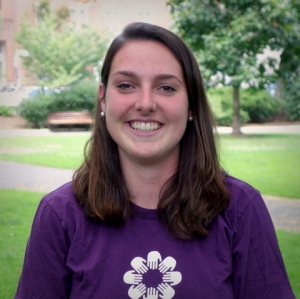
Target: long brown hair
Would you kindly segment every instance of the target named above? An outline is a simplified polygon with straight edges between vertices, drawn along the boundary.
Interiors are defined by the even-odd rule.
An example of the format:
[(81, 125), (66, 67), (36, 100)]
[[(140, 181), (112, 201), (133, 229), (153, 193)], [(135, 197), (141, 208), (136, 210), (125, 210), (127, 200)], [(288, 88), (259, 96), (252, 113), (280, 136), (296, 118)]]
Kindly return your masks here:
[[(102, 67), (101, 78), (102, 83), (107, 86), (108, 79), (112, 62), (116, 54), (124, 44), (134, 40), (149, 40), (159, 42), (172, 51), (182, 68), (189, 99), (189, 108), (192, 113), (193, 121), (188, 123), (180, 144), (180, 159), (178, 171), (173, 177), (169, 186), (161, 195), (157, 210), (160, 221), (165, 225), (174, 236), (183, 239), (189, 239), (195, 236), (206, 236), (208, 232), (208, 226), (217, 214), (224, 210), (229, 205), (229, 194), (225, 184), (225, 175), (220, 166), (218, 157), (213, 129), (214, 123), (212, 115), (205, 92), (199, 68), (194, 56), (184, 42), (176, 35), (164, 28), (146, 23), (133, 23), (124, 28), (123, 33), (114, 39), (108, 50)], [(83, 207), (87, 217), (109, 224), (118, 225), (124, 224), (128, 218), (133, 216), (133, 210), (128, 189), (125, 183), (120, 163), (117, 145), (108, 133), (104, 119), (100, 117), (101, 110), (100, 101), (97, 101), (95, 112), (95, 122), (92, 135), (85, 148), (85, 161), (77, 170), (73, 177), (73, 189), (78, 201)]]

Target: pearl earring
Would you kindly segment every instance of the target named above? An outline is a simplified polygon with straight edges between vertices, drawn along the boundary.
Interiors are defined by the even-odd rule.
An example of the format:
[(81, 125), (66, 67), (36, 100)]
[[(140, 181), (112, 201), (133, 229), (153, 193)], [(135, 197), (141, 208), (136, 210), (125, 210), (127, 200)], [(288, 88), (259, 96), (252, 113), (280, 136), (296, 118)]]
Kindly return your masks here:
[(191, 115), (188, 119), (189, 121), (193, 121), (193, 117)]
[(101, 111), (100, 115), (103, 119), (105, 116), (105, 112)]

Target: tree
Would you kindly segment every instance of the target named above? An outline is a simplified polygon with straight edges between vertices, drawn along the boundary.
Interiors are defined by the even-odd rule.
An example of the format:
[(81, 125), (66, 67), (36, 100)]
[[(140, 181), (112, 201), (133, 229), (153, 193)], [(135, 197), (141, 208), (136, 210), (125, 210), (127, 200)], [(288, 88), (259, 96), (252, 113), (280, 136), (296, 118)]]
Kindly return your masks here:
[[(243, 83), (257, 88), (266, 87), (275, 80), (275, 73), (269, 72), (270, 67), (273, 71), (276, 67), (276, 60), (268, 59), (264, 62), (259, 62), (257, 54), (262, 53), (271, 40), (272, 49), (279, 49), (285, 43), (279, 38), (281, 30), (286, 32), (286, 28), (278, 26), (278, 20), (284, 18), (289, 24), (294, 22), (295, 18), (289, 15), (289, 7), (279, 6), (278, 1), (266, 0), (245, 0), (237, 1), (227, 0), (223, 1), (207, 0), (171, 0), (169, 3), (178, 32), (193, 49), (197, 56), (207, 85), (210, 86), (219, 84), (231, 86), (233, 97), (233, 110), (232, 133), (237, 135), (241, 134), (241, 125), (239, 112), (240, 108), (240, 89)], [(282, 0), (288, 2), (290, 0)]]
[(278, 76), (276, 92), (276, 98), (280, 101), (282, 101), (282, 94), (285, 88), (289, 88), (294, 84), (299, 84), (297, 79), (300, 75), (300, 67), (299, 69), (300, 61), (300, 2), (297, 0), (284, 0), (278, 3), (270, 1), (266, 10), (270, 12), (268, 18), (269, 22), (272, 22), (276, 25), (268, 40), (269, 47), (274, 50), (281, 51), (279, 68), (274, 70)]
[(67, 21), (68, 13), (67, 9), (63, 8), (56, 12), (50, 9), (50, 5), (48, 0), (41, 0), (39, 4), (36, 8), (36, 13), (39, 23), (35, 26), (31, 24), (28, 18), (24, 19), (21, 25), (21, 29), (17, 34), (15, 38), (18, 43), (28, 52), (28, 56), (22, 56), (24, 68), (29, 71), (30, 75), (37, 83), (37, 85), (43, 88), (46, 86), (52, 88), (69, 85), (87, 77), (92, 77), (94, 68), (97, 67), (103, 56), (105, 47), (105, 39), (101, 37), (96, 31), (88, 27), (82, 27), (80, 31)]

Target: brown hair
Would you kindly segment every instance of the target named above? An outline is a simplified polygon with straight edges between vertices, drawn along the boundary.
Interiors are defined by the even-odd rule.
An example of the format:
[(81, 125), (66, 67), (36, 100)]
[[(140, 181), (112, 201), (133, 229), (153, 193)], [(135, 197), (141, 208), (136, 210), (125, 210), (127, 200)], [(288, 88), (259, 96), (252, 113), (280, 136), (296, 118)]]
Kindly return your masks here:
[[(225, 184), (225, 175), (219, 164), (214, 134), (213, 132), (214, 124), (211, 111), (206, 96), (198, 65), (192, 53), (183, 41), (176, 35), (164, 28), (144, 23), (132, 23), (126, 27), (122, 33), (113, 40), (107, 52), (103, 65), (101, 75), (102, 82), (106, 87), (112, 62), (116, 54), (124, 44), (134, 40), (149, 40), (159, 42), (172, 51), (182, 68), (189, 101), (189, 108), (192, 113), (194, 121), (188, 123), (180, 145), (180, 159), (178, 171), (174, 176), (166, 191), (162, 193), (157, 210), (160, 221), (165, 225), (174, 236), (183, 239), (189, 239), (195, 236), (206, 236), (208, 232), (208, 226), (215, 216), (226, 208), (229, 203), (229, 194)], [(87, 217), (99, 220), (104, 223), (116, 225), (123, 225), (128, 217), (133, 217), (133, 208), (130, 202), (130, 196), (122, 174), (117, 145), (110, 136), (107, 130), (104, 119), (100, 117), (101, 110), (99, 101), (97, 101), (95, 113), (95, 123), (92, 135), (85, 148), (85, 161), (73, 175), (73, 189), (78, 201), (83, 207)]]

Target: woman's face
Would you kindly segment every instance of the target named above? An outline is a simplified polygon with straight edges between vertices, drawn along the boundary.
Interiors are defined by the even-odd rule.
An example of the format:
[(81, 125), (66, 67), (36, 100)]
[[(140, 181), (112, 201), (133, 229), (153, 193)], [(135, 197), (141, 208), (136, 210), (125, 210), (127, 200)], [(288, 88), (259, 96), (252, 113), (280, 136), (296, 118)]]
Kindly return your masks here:
[(99, 97), (101, 101), (101, 108), (105, 113), (107, 128), (111, 136), (118, 145), (121, 160), (126, 159), (130, 161), (149, 164), (171, 161), (177, 162), (179, 158), (179, 143), (185, 131), (189, 114), (187, 93), (181, 67), (175, 57), (169, 49), (160, 43), (151, 41), (132, 41), (127, 43), (118, 51), (113, 60), (108, 80), (107, 86), (99, 85)]

